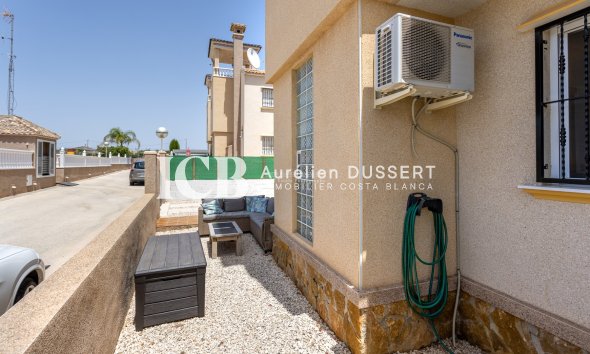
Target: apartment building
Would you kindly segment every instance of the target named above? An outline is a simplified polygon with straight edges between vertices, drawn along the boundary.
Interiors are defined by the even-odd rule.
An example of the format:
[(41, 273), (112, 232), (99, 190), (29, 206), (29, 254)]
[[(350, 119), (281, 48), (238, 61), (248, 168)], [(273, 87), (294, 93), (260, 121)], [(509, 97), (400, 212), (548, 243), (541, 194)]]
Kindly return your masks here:
[(244, 35), (246, 31), (246, 26), (242, 24), (232, 23), (230, 29), (232, 33), (232, 41), (213, 38), (209, 41), (208, 55), (212, 65), (212, 73), (205, 76), (205, 84), (208, 89), (207, 114), (207, 143), (210, 156), (274, 156), (274, 132), (273, 115), (274, 105), (272, 85), (266, 84), (265, 79), (265, 71), (255, 67), (248, 57), (248, 51), (255, 57), (262, 49), (261, 45), (244, 43)]
[[(273, 257), (298, 286), (328, 325), (356, 353), (384, 353), (417, 349), (435, 340), (428, 321), (415, 314), (406, 303), (402, 270), (402, 242), (408, 195), (417, 191), (442, 199), (449, 238), (445, 257), (450, 292), (447, 305), (435, 324), (442, 338), (451, 336), (454, 299), (459, 295), (458, 334), (489, 352), (538, 353), (579, 353), (590, 350), (590, 276), (590, 201), (588, 42), (589, 1), (517, 0), (424, 1), (418, 0), (266, 0), (266, 79), (275, 89), (275, 169), (280, 170), (345, 170), (370, 166), (436, 166), (430, 179), (422, 176), (393, 180), (389, 190), (373, 177), (361, 174), (325, 179), (306, 173), (284, 182), (299, 182), (304, 188), (276, 189)], [(376, 28), (398, 13), (474, 29), (475, 87), (472, 100), (420, 116), (420, 126), (458, 149), (459, 175), (455, 173), (454, 153), (448, 148), (413, 131), (413, 97), (376, 108), (375, 80)], [(428, 260), (433, 248), (432, 216), (425, 210), (416, 225), (416, 247)], [(317, 188), (317, 182), (331, 182), (334, 188)], [(431, 275), (421, 270), (417, 276), (424, 281)], [(455, 293), (460, 267), (461, 293)], [(420, 182), (429, 184), (431, 188), (415, 190)], [(426, 53), (438, 48), (422, 46)]]

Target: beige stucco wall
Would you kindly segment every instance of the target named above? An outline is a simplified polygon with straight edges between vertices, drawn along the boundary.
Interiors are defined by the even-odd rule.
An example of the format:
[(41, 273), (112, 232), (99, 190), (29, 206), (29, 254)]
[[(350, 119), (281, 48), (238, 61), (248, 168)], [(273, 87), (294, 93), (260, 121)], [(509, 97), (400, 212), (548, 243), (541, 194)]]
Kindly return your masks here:
[(211, 138), (212, 130), (212, 110), (211, 93), (211, 89), (212, 88), (208, 87), (208, 95), (206, 111), (207, 118), (206, 121), (206, 130), (207, 128), (206, 135), (206, 140), (208, 143)]
[[(348, 30), (355, 27), (356, 19), (356, 7), (350, 7), (332, 29), (320, 38), (307, 53), (274, 83), (275, 103), (275, 169), (293, 169), (295, 165), (295, 128), (296, 116), (294, 98), (293, 70), (297, 69), (307, 58), (313, 56), (314, 78), (314, 163), (316, 171), (320, 169), (336, 169), (345, 173), (348, 165), (358, 165), (359, 160), (358, 117), (358, 95), (354, 87), (358, 87), (358, 63), (354, 60), (342, 60), (358, 47), (356, 32)], [(315, 189), (314, 194), (314, 240), (312, 244), (295, 234), (295, 195), (293, 191), (276, 190), (275, 223), (283, 230), (354, 285), (358, 285), (358, 273), (359, 195), (358, 190), (340, 190), (336, 187), (342, 182), (349, 182), (342, 173), (339, 179), (330, 181), (335, 187), (333, 191)], [(267, 26), (267, 32), (283, 33), (272, 27), (273, 21)], [(274, 47), (268, 47), (268, 53), (274, 53)], [(289, 12), (283, 9), (285, 16)]]
[[(285, 0), (266, 0), (266, 36), (267, 54), (265, 64), (267, 79), (282, 75), (284, 70), (291, 70), (296, 61), (314, 44), (324, 31), (330, 27), (347, 9), (354, 0), (301, 0), (297, 1)], [(279, 78), (275, 77), (272, 81)]]
[(586, 327), (590, 327), (590, 294), (590, 205), (537, 200), (517, 189), (516, 185), (535, 182), (535, 124), (534, 31), (519, 33), (515, 27), (536, 13), (558, 2), (546, 0), (526, 1), (497, 0), (488, 2), (481, 7), (457, 20), (458, 25), (474, 28), (476, 41), (476, 89), (473, 101), (457, 107), (457, 136), (461, 158), (461, 261), (464, 275), (479, 282)]
[(243, 125), (243, 156), (260, 156), (262, 153), (262, 136), (274, 136), (274, 129), (273, 118), (274, 114), (272, 109), (262, 109), (262, 87), (273, 89), (271, 85), (266, 84), (264, 76), (258, 75), (246, 75), (244, 90), (244, 105), (243, 110), (244, 114)]
[(20, 137), (5, 135), (0, 135), (0, 148), (16, 149), (20, 150), (24, 150), (35, 151), (37, 138), (35, 137), (26, 137), (22, 136)]
[(213, 156), (225, 156), (226, 146), (232, 144), (233, 138), (232, 134), (233, 130), (233, 79), (214, 76), (211, 83), (212, 91), (211, 99), (212, 125), (211, 133), (213, 136)]
[[(401, 245), (406, 202), (409, 191), (384, 191), (385, 184), (374, 179), (362, 182), (377, 182), (379, 190), (341, 190), (340, 183), (361, 182), (347, 178), (348, 166), (360, 166), (358, 55), (352, 55), (358, 47), (358, 5), (354, 3), (318, 38), (305, 55), (300, 56), (299, 63), (311, 54), (314, 59), (314, 99), (315, 115), (314, 128), (315, 168), (336, 168), (341, 174), (341, 181), (331, 181), (335, 187), (333, 191), (317, 191), (314, 200), (314, 243), (300, 242), (354, 285), (359, 287), (359, 243), (362, 237), (363, 244), (362, 287), (366, 289), (401, 283)], [(362, 156), (364, 165), (435, 165), (432, 196), (441, 197), (445, 202), (445, 212), (450, 238), (447, 262), (450, 274), (454, 274), (455, 261), (454, 232), (454, 176), (453, 153), (419, 136), (416, 142), (421, 158), (413, 158), (410, 152), (410, 100), (378, 110), (373, 109), (373, 60), (375, 27), (397, 12), (406, 12), (449, 22), (446, 18), (370, 0), (364, 0), (362, 4), (363, 131)], [(292, 168), (294, 151), (292, 143), (294, 115), (292, 97), (292, 69), (298, 67), (298, 62), (275, 81), (275, 168)], [(280, 228), (288, 232), (295, 230), (295, 201), (291, 192), (276, 191), (277, 204), (275, 221)], [(424, 126), (455, 144), (454, 109), (430, 115), (423, 119)], [(419, 250), (428, 253), (432, 248), (432, 217), (426, 215), (418, 226)], [(267, 32), (280, 33), (280, 29), (272, 27), (275, 20), (268, 19)], [(267, 57), (267, 63), (279, 55), (269, 46)], [(363, 229), (361, 237), (359, 197), (363, 199), (362, 220)], [(296, 52), (295, 39), (287, 47)], [(399, 188), (404, 181), (387, 181), (397, 183)], [(296, 240), (301, 241), (300, 236), (293, 236)], [(420, 275), (426, 276), (426, 269)]]

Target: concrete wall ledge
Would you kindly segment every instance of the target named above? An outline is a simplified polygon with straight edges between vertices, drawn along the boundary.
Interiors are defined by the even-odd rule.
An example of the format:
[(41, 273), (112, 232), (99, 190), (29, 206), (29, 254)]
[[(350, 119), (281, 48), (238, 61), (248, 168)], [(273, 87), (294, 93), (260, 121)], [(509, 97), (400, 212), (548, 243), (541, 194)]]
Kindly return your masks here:
[(0, 353), (105, 353), (114, 351), (126, 315), (133, 290), (133, 274), (147, 238), (155, 233), (155, 223), (159, 209), (159, 203), (154, 194), (146, 194), (131, 206), (118, 218), (105, 229), (89, 244), (54, 273), (28, 296), (0, 317)]

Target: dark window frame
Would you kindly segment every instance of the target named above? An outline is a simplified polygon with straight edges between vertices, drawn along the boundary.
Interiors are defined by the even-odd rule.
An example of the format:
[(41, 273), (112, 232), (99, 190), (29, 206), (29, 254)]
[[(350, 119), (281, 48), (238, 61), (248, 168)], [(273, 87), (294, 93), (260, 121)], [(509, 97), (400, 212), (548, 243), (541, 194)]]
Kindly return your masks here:
[[(535, 84), (536, 126), (536, 178), (537, 182), (550, 183), (556, 183), (579, 184), (590, 185), (590, 167), (590, 162), (587, 154), (586, 159), (587, 173), (585, 178), (566, 178), (560, 171), (560, 178), (552, 178), (545, 177), (544, 115), (545, 104), (544, 99), (544, 66), (543, 53), (544, 47), (543, 32), (553, 27), (567, 22), (586, 17), (586, 26), (587, 36), (590, 36), (590, 7), (584, 9), (545, 24), (535, 29)], [(559, 101), (561, 105), (572, 97), (560, 97)], [(586, 56), (585, 60), (586, 72), (590, 71), (588, 58)], [(590, 97), (584, 95), (586, 102), (590, 105)], [(587, 80), (586, 87), (587, 93), (590, 85)], [(565, 139), (570, 139), (568, 134)], [(587, 44), (590, 39), (586, 39)], [(570, 165), (565, 168), (570, 168), (571, 162)], [(586, 116), (586, 120), (590, 119)], [(587, 150), (590, 150), (590, 145)], [(559, 162), (561, 165), (561, 158)]]

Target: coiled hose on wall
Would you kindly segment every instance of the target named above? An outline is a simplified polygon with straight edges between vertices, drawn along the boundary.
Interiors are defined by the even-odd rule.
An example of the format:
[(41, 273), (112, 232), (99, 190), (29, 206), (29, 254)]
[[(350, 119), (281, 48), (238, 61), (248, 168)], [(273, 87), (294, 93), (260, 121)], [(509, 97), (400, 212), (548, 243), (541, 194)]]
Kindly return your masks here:
[[(448, 241), (447, 227), (442, 212), (443, 207), (442, 200), (431, 198), (421, 192), (409, 195), (404, 225), (402, 249), (402, 266), (404, 290), (407, 302), (413, 311), (429, 321), (436, 339), (447, 352), (453, 353), (440, 338), (433, 321), (443, 312), (448, 300), (448, 284), (445, 257)], [(426, 260), (420, 256), (416, 250), (415, 233), (416, 216), (420, 216), (422, 208), (427, 208), (433, 213), (435, 237), (431, 261)], [(418, 262), (430, 268), (430, 275), (427, 294), (423, 294), (420, 288), (420, 283), (418, 275)]]

